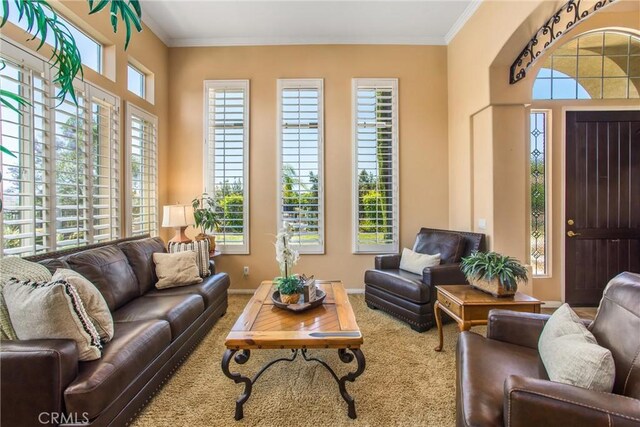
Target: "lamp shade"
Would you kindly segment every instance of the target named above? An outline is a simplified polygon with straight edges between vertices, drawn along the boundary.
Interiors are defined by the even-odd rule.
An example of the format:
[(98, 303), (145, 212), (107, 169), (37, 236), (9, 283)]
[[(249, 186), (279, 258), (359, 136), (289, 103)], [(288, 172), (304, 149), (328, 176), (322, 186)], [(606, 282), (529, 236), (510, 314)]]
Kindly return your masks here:
[(186, 227), (195, 223), (193, 207), (190, 205), (167, 205), (163, 207), (163, 216), (162, 227)]

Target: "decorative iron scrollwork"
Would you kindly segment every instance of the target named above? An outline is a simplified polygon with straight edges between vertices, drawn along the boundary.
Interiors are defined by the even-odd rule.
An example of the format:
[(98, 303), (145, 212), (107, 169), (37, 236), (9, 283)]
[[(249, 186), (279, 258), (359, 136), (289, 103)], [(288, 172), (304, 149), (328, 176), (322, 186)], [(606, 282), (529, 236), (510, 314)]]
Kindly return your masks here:
[(549, 47), (563, 34), (569, 30), (582, 20), (590, 16), (597, 11), (613, 3), (615, 0), (570, 0), (550, 18), (546, 22), (537, 32), (518, 56), (510, 68), (510, 84), (513, 84), (521, 80), (526, 76), (526, 72), (533, 64), (540, 55)]

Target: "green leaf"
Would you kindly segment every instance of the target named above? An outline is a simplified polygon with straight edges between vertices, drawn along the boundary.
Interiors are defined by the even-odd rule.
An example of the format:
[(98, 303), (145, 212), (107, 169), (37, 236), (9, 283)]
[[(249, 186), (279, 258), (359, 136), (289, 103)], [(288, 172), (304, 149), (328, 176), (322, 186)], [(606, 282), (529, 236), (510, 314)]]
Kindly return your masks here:
[(0, 27), (4, 26), (8, 19), (9, 15), (9, 4), (8, 0), (2, 0), (2, 20), (0, 23)]
[(100, 0), (96, 6), (94, 8), (93, 4), (93, 0), (89, 0), (90, 9), (90, 13), (88, 14), (93, 14), (98, 12), (105, 8), (108, 5), (109, 1), (107, 0)]
[(12, 157), (16, 158), (17, 156), (15, 154), (5, 147), (1, 145), (0, 146), (0, 152), (2, 152)]

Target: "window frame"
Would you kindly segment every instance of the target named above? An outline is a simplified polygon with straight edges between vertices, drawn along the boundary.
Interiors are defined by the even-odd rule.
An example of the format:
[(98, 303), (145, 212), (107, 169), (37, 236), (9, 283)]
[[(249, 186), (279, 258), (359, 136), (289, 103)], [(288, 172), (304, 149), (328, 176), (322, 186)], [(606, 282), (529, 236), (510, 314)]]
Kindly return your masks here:
[(551, 162), (552, 114), (552, 110), (543, 108), (531, 108), (529, 111), (528, 151), (527, 152), (529, 171), (527, 182), (528, 208), (528, 224), (527, 235), (530, 242), (532, 230), (532, 223), (531, 219), (532, 209), (531, 188), (532, 183), (531, 176), (531, 153), (532, 149), (531, 140), (531, 117), (535, 114), (544, 114), (544, 124), (545, 128), (544, 137), (544, 182), (545, 186), (544, 203), (544, 215), (545, 221), (544, 228), (544, 261), (545, 271), (541, 274), (536, 274), (536, 269), (531, 255), (532, 243), (527, 244), (528, 259), (531, 266), (531, 273), (533, 278), (539, 279), (552, 278), (552, 205), (552, 187), (551, 183), (552, 175), (551, 170), (552, 166)]
[(146, 121), (150, 122), (154, 125), (156, 133), (155, 143), (156, 145), (155, 150), (156, 154), (155, 159), (155, 178), (156, 210), (155, 215), (156, 219), (155, 223), (155, 233), (150, 233), (152, 237), (160, 234), (161, 225), (160, 214), (160, 209), (158, 193), (158, 175), (157, 171), (158, 167), (158, 117), (148, 112), (132, 103), (127, 101), (125, 104), (125, 134), (124, 138), (125, 160), (125, 187), (124, 210), (125, 216), (124, 220), (125, 226), (125, 235), (128, 237), (134, 236), (133, 231), (133, 220), (132, 211), (133, 207), (132, 190), (132, 176), (131, 169), (132, 165), (131, 158), (132, 146), (131, 142), (132, 122), (132, 117), (134, 114)]
[[(399, 145), (399, 90), (398, 78), (353, 78), (352, 83), (352, 190), (352, 254), (397, 254), (399, 250), (400, 222), (400, 214)], [(358, 149), (358, 88), (377, 87), (391, 88), (392, 94), (392, 187), (392, 212), (394, 220), (392, 227), (392, 244), (359, 244), (359, 182)]]
[(250, 254), (250, 171), (249, 167), (250, 161), (250, 79), (235, 79), (233, 80), (204, 80), (203, 107), (203, 191), (213, 196), (215, 195), (215, 189), (208, 189), (209, 184), (208, 177), (210, 173), (210, 168), (213, 167), (213, 175), (215, 178), (215, 165), (209, 165), (209, 149), (212, 144), (215, 158), (215, 141), (209, 141), (209, 116), (208, 111), (209, 93), (210, 89), (216, 90), (235, 89), (241, 89), (245, 93), (244, 97), (245, 101), (243, 115), (243, 177), (243, 243), (235, 245), (216, 243), (216, 247), (224, 254), (246, 255)]
[[(147, 74), (137, 67), (130, 62), (127, 62), (127, 91), (137, 96), (142, 99), (147, 99), (147, 92), (146, 88), (147, 80)], [(137, 93), (129, 89), (129, 69), (131, 69), (135, 72), (139, 74), (141, 77), (140, 94)]]
[(281, 228), (284, 223), (282, 212), (282, 196), (283, 164), (282, 160), (283, 152), (283, 119), (282, 115), (283, 103), (282, 93), (284, 89), (301, 89), (306, 88), (318, 90), (318, 149), (317, 153), (318, 161), (318, 230), (319, 240), (317, 244), (310, 245), (290, 244), (301, 254), (325, 254), (325, 225), (324, 180), (324, 79), (320, 78), (306, 79), (277, 79), (277, 120), (276, 124), (277, 140), (277, 201), (276, 205), (277, 213), (277, 229)]

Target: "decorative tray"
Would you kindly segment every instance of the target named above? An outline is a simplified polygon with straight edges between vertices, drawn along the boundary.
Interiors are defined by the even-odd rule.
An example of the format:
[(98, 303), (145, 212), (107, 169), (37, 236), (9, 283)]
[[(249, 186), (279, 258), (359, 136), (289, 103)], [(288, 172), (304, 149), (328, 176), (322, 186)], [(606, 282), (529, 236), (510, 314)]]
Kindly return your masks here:
[(272, 295), (272, 300), (275, 306), (284, 309), (294, 312), (301, 312), (322, 305), (323, 302), (326, 296), (325, 292), (318, 288), (316, 289), (317, 295), (317, 299), (310, 303), (303, 301), (304, 296), (301, 295), (299, 303), (293, 304), (286, 304), (281, 301), (279, 291), (274, 291)]

